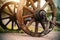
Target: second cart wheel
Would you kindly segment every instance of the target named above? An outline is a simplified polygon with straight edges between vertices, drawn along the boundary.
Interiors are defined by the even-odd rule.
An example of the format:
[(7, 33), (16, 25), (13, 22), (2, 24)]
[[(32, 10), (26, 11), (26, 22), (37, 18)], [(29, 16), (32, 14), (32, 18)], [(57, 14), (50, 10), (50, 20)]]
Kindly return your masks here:
[(8, 2), (4, 4), (3, 4), (0, 10), (0, 24), (3, 29), (14, 30), (21, 30), (21, 28), (19, 27), (17, 19), (16, 19), (17, 7), (18, 6), (16, 2)]
[[(18, 8), (18, 13), (16, 14), (17, 15), (17, 20), (18, 20), (18, 22), (20, 24), (21, 27), (24, 30), (24, 32), (30, 35), (35, 37), (40, 37), (43, 36), (49, 33), (50, 32), (50, 30), (52, 30), (52, 29), (50, 29), (50, 27), (53, 28), (53, 25), (51, 21), (54, 19), (54, 16), (56, 16), (56, 8), (52, 0), (44, 0), (45, 1), (45, 4), (41, 7), (41, 5), (40, 5), (41, 1), (39, 0), (36, 1), (37, 4), (37, 6), (34, 5), (36, 3), (33, 0), (29, 0), (30, 2), (29, 3), (30, 3), (30, 6), (27, 6), (25, 5), (26, 0), (21, 0)], [(26, 14), (26, 15), (24, 15), (24, 11), (22, 11), (24, 9), (30, 12), (31, 12)], [(46, 8), (46, 5), (48, 10), (48, 6), (50, 8), (50, 11), (48, 11), (44, 9)], [(49, 20), (49, 18), (48, 18), (48, 14), (50, 14), (52, 17), (51, 17), (51, 20)], [(25, 21), (27, 20), (30, 19), (30, 21)], [(25, 24), (25, 22), (27, 23)], [(22, 4), (20, 5), (20, 4)], [(42, 0), (43, 1), (43, 0)], [(25, 5), (25, 6), (24, 6)], [(39, 25), (40, 24), (40, 25)]]

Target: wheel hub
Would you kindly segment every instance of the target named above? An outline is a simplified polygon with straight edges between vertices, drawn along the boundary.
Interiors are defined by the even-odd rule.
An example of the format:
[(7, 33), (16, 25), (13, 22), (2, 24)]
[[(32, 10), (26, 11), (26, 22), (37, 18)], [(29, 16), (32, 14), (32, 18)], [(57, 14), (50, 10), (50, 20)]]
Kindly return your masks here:
[(36, 14), (34, 16), (35, 21), (39, 21), (39, 22), (43, 20), (46, 20), (46, 11), (44, 10), (36, 10), (35, 12)]
[(15, 14), (9, 18), (12, 20), (13, 21), (17, 20), (16, 19), (16, 14)]

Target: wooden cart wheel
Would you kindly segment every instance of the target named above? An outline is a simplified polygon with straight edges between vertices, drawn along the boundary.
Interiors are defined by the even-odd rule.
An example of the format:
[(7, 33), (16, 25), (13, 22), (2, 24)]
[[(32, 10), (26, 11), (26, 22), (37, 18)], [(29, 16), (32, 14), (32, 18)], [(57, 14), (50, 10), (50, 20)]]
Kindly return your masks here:
[[(19, 2), (18, 13), (16, 14), (17, 15), (17, 20), (18, 20), (18, 22), (20, 24), (21, 27), (24, 30), (24, 32), (32, 36), (34, 36), (34, 37), (40, 37), (45, 35), (48, 34), (50, 32), (50, 26), (52, 28), (53, 25), (52, 25), (52, 22), (51, 22), (53, 18), (56, 15), (56, 8), (52, 0), (45, 0), (45, 4), (41, 7), (40, 3), (42, 2), (39, 0), (36, 1), (37, 2), (37, 6), (34, 5), (35, 2), (34, 2), (34, 0), (29, 0), (29, 3), (28, 0), (21, 0), (20, 3)], [(44, 10), (45, 8), (49, 6), (51, 10), (49, 11)], [(50, 21), (48, 17), (48, 14), (50, 14), (52, 16), (51, 18), (52, 18)], [(26, 10), (28, 11), (27, 14), (24, 15), (24, 10)], [(28, 4), (31, 4), (28, 6), (25, 5), (26, 1), (28, 2)], [(30, 20), (30, 21), (26, 21), (26, 20)], [(39, 23), (40, 23), (40, 26), (39, 26)], [(23, 10), (23, 9), (25, 9)], [(30, 12), (28, 13), (28, 12)], [(42, 1), (43, 1), (43, 0)], [(32, 30), (33, 29), (33, 30)]]
[(3, 29), (14, 30), (20, 30), (21, 29), (18, 24), (18, 22), (16, 18), (17, 8), (18, 6), (16, 2), (8, 2), (4, 4), (3, 4), (0, 10), (0, 22), (1, 26)]

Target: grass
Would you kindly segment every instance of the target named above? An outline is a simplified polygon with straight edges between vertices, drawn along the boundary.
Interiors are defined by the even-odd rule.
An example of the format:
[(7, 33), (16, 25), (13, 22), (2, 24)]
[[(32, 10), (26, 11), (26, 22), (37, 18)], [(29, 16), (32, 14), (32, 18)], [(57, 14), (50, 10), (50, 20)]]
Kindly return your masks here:
[[(16, 27), (18, 26), (14, 26), (14, 30), (4, 30), (0, 25), (0, 32), (4, 32), (2, 33), (7, 32), (18, 32), (23, 33), (24, 31), (23, 30), (17, 31), (13, 31), (19, 28)], [(56, 27), (54, 27), (53, 31), (60, 31), (60, 28)], [(32, 26), (30, 26), (29, 29), (34, 32), (35, 28)], [(39, 33), (42, 29), (43, 28), (38, 28), (38, 31)], [(11, 29), (11, 25), (9, 23), (8, 28), (9, 29)]]
[(53, 31), (60, 31), (60, 28), (56, 27), (54, 27)]

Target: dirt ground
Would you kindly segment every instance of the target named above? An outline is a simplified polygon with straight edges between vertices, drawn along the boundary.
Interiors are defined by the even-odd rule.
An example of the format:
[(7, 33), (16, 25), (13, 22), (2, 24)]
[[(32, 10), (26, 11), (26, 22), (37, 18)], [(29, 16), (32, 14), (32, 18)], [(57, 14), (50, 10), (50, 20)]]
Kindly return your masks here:
[(28, 35), (24, 33), (0, 33), (0, 40), (60, 40), (60, 32), (51, 32), (45, 36), (41, 37), (33, 37)]

